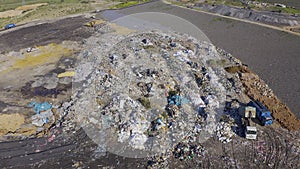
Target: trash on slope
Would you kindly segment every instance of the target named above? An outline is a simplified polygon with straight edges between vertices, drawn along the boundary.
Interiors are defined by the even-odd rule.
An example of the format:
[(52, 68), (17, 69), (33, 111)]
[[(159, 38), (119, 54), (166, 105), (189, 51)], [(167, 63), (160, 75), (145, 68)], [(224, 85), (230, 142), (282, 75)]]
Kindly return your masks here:
[(51, 109), (48, 109), (48, 110), (41, 112), (31, 117), (32, 123), (33, 124), (39, 127), (43, 126), (43, 125), (51, 122), (52, 124), (55, 120), (55, 118)]
[[(196, 56), (194, 47), (188, 48), (190, 42), (183, 42), (179, 41), (171, 45), (176, 47), (169, 48), (166, 44), (170, 44), (173, 37), (157, 34), (134, 35), (121, 41), (119, 46), (115, 46), (96, 61), (99, 66), (93, 69), (93, 63), (84, 62), (77, 67), (74, 82), (84, 80), (87, 82), (83, 90), (78, 90), (80, 94), (88, 97), (82, 97), (76, 101), (78, 105), (78, 118), (86, 120), (86, 126), (87, 130), (91, 128), (99, 129), (103, 134), (94, 139), (100, 144), (106, 144), (105, 138), (114, 136), (116, 141), (110, 144), (121, 144), (121, 149), (115, 149), (115, 146), (107, 145), (108, 151), (119, 154), (131, 156), (130, 154), (126, 154), (126, 150), (130, 148), (140, 150), (147, 156), (152, 153), (157, 153), (164, 152), (169, 148), (176, 145), (180, 141), (190, 132), (194, 131), (204, 135), (200, 141), (202, 142), (208, 139), (215, 133), (216, 125), (216, 116), (219, 112), (217, 111), (222, 103), (218, 98), (224, 94), (220, 87), (219, 81), (215, 78), (213, 69), (209, 68), (206, 62), (199, 61)], [(91, 93), (97, 93), (96, 98), (96, 107), (90, 106), (90, 97)], [(200, 108), (204, 110), (203, 119), (207, 122), (202, 122), (198, 112)], [(113, 128), (115, 133), (108, 133), (104, 134), (104, 131)], [(201, 53), (207, 54), (206, 48), (201, 46)], [(91, 107), (91, 110), (81, 109), (81, 107)], [(86, 133), (91, 136), (95, 136), (94, 132)], [(201, 96), (209, 96), (205, 101)], [(225, 74), (218, 72), (218, 75), (225, 76)], [(210, 59), (216, 56), (207, 56)], [(195, 73), (199, 74), (197, 79)], [(201, 122), (194, 124), (197, 120)], [(204, 54), (200, 57), (206, 57)]]
[(198, 158), (204, 155), (205, 150), (203, 146), (192, 143), (188, 143), (180, 142), (175, 147), (173, 153), (174, 157), (179, 159), (182, 160), (187, 159), (191, 159), (195, 157)]
[(217, 136), (220, 142), (221, 141), (223, 143), (227, 143), (232, 141), (232, 137), (234, 133), (233, 132), (229, 124), (224, 122), (220, 122), (222, 123), (218, 123), (217, 127), (216, 131), (217, 129)]

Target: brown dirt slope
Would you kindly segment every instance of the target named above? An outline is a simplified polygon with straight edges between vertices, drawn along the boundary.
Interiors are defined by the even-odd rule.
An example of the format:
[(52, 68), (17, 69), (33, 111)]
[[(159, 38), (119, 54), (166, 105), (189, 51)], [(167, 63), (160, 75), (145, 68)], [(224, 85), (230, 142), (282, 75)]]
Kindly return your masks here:
[[(263, 80), (260, 79), (259, 76), (249, 71), (248, 73), (240, 73), (241, 80), (245, 88), (245, 92), (249, 97), (259, 101), (266, 105), (268, 109), (272, 112), (272, 115), (276, 122), (277, 122), (283, 127), (289, 130), (300, 130), (300, 120), (296, 118), (295, 114), (288, 108), (286, 104), (283, 103), (280, 99), (276, 97)], [(270, 91), (268, 92), (265, 91)]]

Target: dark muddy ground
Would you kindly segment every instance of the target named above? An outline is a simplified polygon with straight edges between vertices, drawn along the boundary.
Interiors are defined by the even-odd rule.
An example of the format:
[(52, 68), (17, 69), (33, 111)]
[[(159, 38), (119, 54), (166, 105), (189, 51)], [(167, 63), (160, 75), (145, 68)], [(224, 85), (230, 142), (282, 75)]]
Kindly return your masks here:
[(11, 32), (5, 33), (4, 30), (0, 36), (0, 52), (14, 51), (18, 51), (19, 49), (36, 46), (49, 44), (50, 43), (60, 43), (66, 40), (75, 41), (79, 41), (88, 37), (91, 36), (92, 32), (89, 32), (87, 28), (83, 26), (89, 19), (80, 16), (76, 17), (62, 19), (52, 23), (46, 23), (40, 24), (30, 27), (22, 28)]
[(125, 158), (108, 153), (104, 156), (96, 158), (92, 158), (98, 154), (93, 154), (94, 150), (98, 147), (89, 138), (82, 129), (73, 134), (68, 138), (59, 136), (61, 137), (56, 138), (53, 142), (49, 142), (46, 138), (32, 139), (22, 140), (24, 141), (6, 142), (0, 143), (0, 151), (1, 149), (0, 158), (0, 164), (1, 168), (3, 167), (22, 168), (45, 168), (49, 169), (66, 168), (76, 168), (80, 167), (101, 168), (105, 167), (126, 168), (144, 168), (147, 163), (144, 159), (135, 159)]

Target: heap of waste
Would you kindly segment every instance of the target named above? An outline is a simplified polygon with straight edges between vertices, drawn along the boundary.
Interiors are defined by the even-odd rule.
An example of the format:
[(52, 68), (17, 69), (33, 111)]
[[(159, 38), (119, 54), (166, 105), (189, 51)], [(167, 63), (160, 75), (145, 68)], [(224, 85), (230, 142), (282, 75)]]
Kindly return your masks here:
[[(90, 138), (100, 145), (104, 151), (109, 151), (120, 155), (134, 157), (138, 154), (139, 157), (162, 153), (173, 147), (188, 136), (198, 137), (198, 142), (204, 142), (214, 134), (219, 120), (219, 116), (223, 113), (226, 96), (225, 84), (226, 74), (222, 59), (214, 46), (205, 42), (200, 42), (190, 36), (172, 33), (153, 32), (135, 33), (128, 36), (103, 35), (103, 38), (111, 39), (103, 44), (98, 39), (97, 46), (93, 46), (92, 50), (78, 66), (75, 74), (74, 93), (75, 109), (78, 120)], [(89, 40), (95, 41), (94, 37)]]

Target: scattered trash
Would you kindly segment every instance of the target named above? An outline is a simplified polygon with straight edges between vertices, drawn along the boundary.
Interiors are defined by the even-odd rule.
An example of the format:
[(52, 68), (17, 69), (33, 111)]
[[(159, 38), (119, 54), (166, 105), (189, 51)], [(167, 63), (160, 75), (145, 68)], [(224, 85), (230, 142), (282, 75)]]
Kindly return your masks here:
[(205, 150), (203, 146), (194, 144), (195, 143), (185, 143), (181, 142), (176, 145), (173, 151), (173, 153), (174, 157), (180, 159), (180, 160), (189, 159), (198, 158), (202, 156), (203, 156)]
[(33, 107), (33, 110), (38, 114), (40, 114), (41, 111), (45, 111), (51, 109), (52, 107), (52, 105), (50, 103), (46, 102), (39, 103), (33, 102), (32, 101), (29, 105), (29, 107)]
[(218, 98), (212, 95), (208, 95), (205, 100), (205, 104), (206, 103), (208, 107), (219, 107), (219, 105)]
[(105, 23), (105, 21), (101, 20), (93, 20), (95, 21), (91, 21), (84, 24), (84, 26), (89, 27), (93, 27), (97, 25), (99, 25)]
[(68, 72), (61, 73), (57, 75), (58, 78), (65, 77), (71, 77), (75, 76), (75, 72), (73, 71), (66, 71)]
[(32, 47), (31, 47), (27, 49), (27, 53), (28, 53), (38, 50), (38, 48)]
[(54, 133), (52, 136), (48, 138), (48, 142), (51, 142), (55, 139), (56, 135)]
[(172, 47), (176, 47), (178, 45), (174, 42), (171, 42), (170, 45)]
[(52, 109), (47, 109), (47, 110), (37, 114), (31, 117), (32, 123), (33, 124), (39, 127), (43, 126), (43, 125), (48, 123), (51, 122), (53, 123), (55, 120), (53, 113), (51, 110)]
[(234, 134), (232, 130), (230, 125), (229, 124), (224, 122), (219, 122), (221, 123), (218, 123), (216, 131), (218, 133), (216, 134), (220, 142), (221, 141), (223, 143), (228, 143), (232, 141), (232, 137)]

